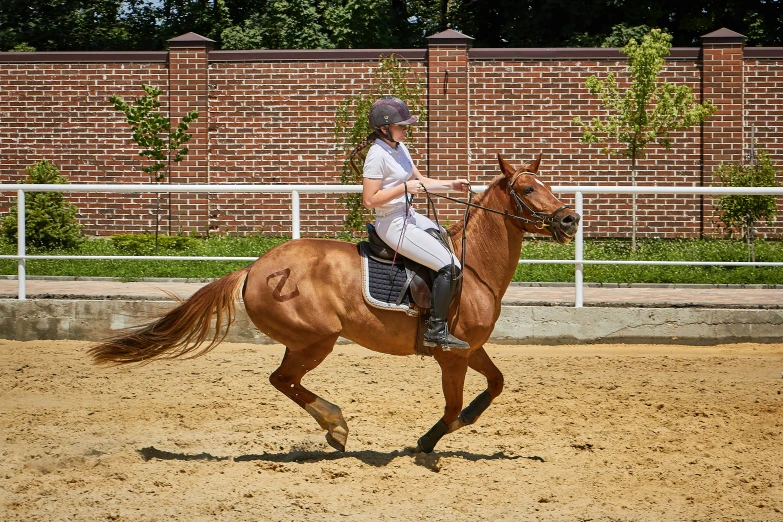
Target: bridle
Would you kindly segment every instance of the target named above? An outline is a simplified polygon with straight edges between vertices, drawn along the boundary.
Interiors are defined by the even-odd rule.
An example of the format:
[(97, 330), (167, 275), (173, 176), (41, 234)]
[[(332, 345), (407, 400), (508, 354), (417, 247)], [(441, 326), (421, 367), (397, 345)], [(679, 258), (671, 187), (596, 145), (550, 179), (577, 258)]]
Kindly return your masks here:
[[(558, 214), (569, 208), (568, 205), (563, 205), (551, 213), (544, 214), (534, 210), (517, 194), (513, 187), (518, 178), (525, 172), (524, 167), (520, 167), (515, 172), (514, 177), (509, 184), (509, 191), (516, 203), (518, 209), (520, 213), (525, 209), (535, 220), (527, 219), (520, 215), (511, 215), (505, 214), (511, 217), (533, 224), (539, 229), (547, 228), (552, 226)], [(480, 207), (486, 210), (492, 210), (484, 207)]]

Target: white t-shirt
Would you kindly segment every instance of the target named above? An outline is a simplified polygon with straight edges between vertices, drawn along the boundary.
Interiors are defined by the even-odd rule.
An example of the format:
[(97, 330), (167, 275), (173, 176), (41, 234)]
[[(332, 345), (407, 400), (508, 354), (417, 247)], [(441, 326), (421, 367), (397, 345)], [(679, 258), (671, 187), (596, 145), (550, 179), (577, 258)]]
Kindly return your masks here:
[[(409, 152), (403, 143), (399, 143), (396, 149), (392, 147), (382, 140), (378, 138), (370, 148), (364, 162), (363, 177), (371, 179), (382, 179), (380, 190), (391, 188), (404, 183), (413, 177), (413, 163)], [(385, 215), (397, 210), (404, 210), (405, 196), (404, 193), (398, 197), (376, 208), (376, 215)]]

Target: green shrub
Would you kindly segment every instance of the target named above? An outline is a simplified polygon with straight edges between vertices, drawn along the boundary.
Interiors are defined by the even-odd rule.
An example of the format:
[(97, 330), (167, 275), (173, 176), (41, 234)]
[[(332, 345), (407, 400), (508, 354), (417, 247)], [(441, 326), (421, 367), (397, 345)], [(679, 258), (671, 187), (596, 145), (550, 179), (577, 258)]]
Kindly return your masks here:
[[(723, 224), (723, 228), (730, 236), (737, 232), (740, 237), (746, 239), (748, 247), (748, 261), (755, 261), (755, 233), (756, 223), (762, 220), (766, 221), (769, 225), (773, 224), (777, 214), (776, 207), (776, 197), (772, 195), (726, 195), (717, 200), (716, 206)], [(774, 187), (778, 186), (775, 167), (765, 150), (761, 149), (758, 152), (758, 160), (751, 165), (727, 164), (721, 164), (716, 172), (723, 187)]]
[[(716, 204), (726, 231), (730, 234), (737, 232), (740, 238), (745, 238), (753, 232), (755, 225), (758, 221), (765, 220), (770, 225), (776, 217), (776, 197), (772, 195), (727, 195), (719, 198)], [(717, 171), (722, 187), (777, 187), (776, 171), (768, 154), (763, 149), (758, 152), (758, 160), (754, 165), (721, 164)]]
[[(111, 241), (115, 248), (124, 255), (155, 255), (156, 249), (155, 235), (151, 234), (146, 234), (134, 235), (126, 234), (122, 235), (111, 236)], [(193, 237), (187, 236), (158, 236), (158, 245), (161, 250), (172, 252), (182, 253), (194, 250), (199, 244), (199, 240)]]
[[(61, 192), (25, 192), (25, 234), (27, 246), (45, 249), (67, 249), (77, 247), (83, 240), (81, 233), (82, 226), (78, 224), (76, 207), (64, 199)], [(44, 160), (26, 168), (28, 176), (22, 183), (27, 184), (66, 184), (67, 180), (53, 163)], [(16, 242), (18, 233), (17, 206), (13, 206), (7, 216), (0, 221), (0, 233), (9, 242)]]

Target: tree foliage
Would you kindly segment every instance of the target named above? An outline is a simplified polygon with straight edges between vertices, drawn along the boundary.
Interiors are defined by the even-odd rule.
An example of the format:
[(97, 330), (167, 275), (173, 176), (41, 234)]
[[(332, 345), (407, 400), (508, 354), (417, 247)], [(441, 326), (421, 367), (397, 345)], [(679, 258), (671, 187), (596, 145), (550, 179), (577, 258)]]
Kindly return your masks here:
[(160, 88), (148, 85), (142, 85), (145, 95), (135, 100), (134, 105), (130, 105), (122, 98), (118, 96), (111, 96), (110, 101), (117, 110), (125, 114), (127, 123), (131, 125), (132, 138), (141, 148), (139, 155), (152, 160), (153, 164), (143, 168), (143, 171), (151, 175), (155, 181), (161, 181), (165, 178), (165, 174), (161, 172), (167, 166), (165, 162), (169, 160), (180, 162), (189, 151), (185, 145), (192, 136), (187, 132), (190, 124), (198, 118), (198, 111), (191, 111), (185, 115), (175, 130), (171, 130), (171, 120), (156, 111), (161, 106), (158, 98), (162, 92)]
[[(146, 48), (150, 37), (154, 38), (159, 29), (156, 11), (152, 2), (148, 4), (142, 0), (3, 0), (0, 10), (0, 50), (74, 51), (79, 50), (114, 50)], [(160, 46), (160, 41), (154, 45)]]
[[(777, 215), (776, 202), (776, 197), (772, 195), (727, 195), (719, 198), (715, 204), (723, 224), (723, 229), (731, 235), (737, 233), (748, 242), (749, 250), (749, 261), (755, 261), (755, 232), (756, 224), (763, 220), (769, 224), (773, 223)], [(725, 187), (777, 187), (776, 172), (769, 155), (763, 149), (758, 151), (758, 158), (753, 165), (721, 164), (716, 173), (721, 185)]]
[(583, 128), (582, 142), (593, 144), (604, 144), (603, 152), (619, 155), (634, 160), (643, 157), (645, 149), (648, 145), (655, 142), (667, 149), (671, 146), (670, 132), (680, 129), (687, 128), (702, 122), (717, 110), (709, 99), (697, 104), (691, 88), (685, 85), (678, 86), (666, 81), (660, 81), (660, 73), (671, 47), (671, 36), (654, 28), (638, 42), (633, 38), (621, 51), (629, 57), (630, 86), (625, 90), (621, 90), (613, 73), (609, 73), (606, 78), (602, 80), (593, 75), (586, 80), (585, 84), (591, 94), (597, 96), (606, 114), (604, 118), (595, 117), (587, 123), (576, 117), (573, 122)]
[(474, 47), (529, 47), (592, 46), (622, 47), (628, 40), (616, 42), (613, 46), (606, 40), (617, 39), (617, 26), (660, 28), (673, 35), (673, 44), (677, 46), (700, 46), (702, 35), (726, 27), (747, 36), (747, 44), (753, 46), (783, 46), (783, 5), (779, 1), (757, 0), (714, 0), (706, 3), (694, 0), (597, 0), (589, 2), (574, 2), (570, 0), (497, 0), (490, 2), (482, 0), (455, 0), (449, 4), (449, 26), (475, 38)]
[(599, 35), (592, 35), (588, 33), (578, 33), (573, 35), (567, 42), (569, 46), (588, 47), (617, 48), (625, 47), (631, 40), (642, 41), (643, 37), (650, 32), (651, 28), (645, 24), (634, 26), (628, 26), (624, 22), (612, 27), (610, 35), (597, 34)]
[[(78, 224), (76, 207), (64, 199), (62, 192), (25, 192), (25, 236), (26, 244), (33, 247), (49, 249), (66, 249), (78, 246), (83, 240), (81, 233), (82, 226)], [(22, 184), (66, 184), (67, 180), (53, 163), (44, 160), (26, 168), (28, 175)], [(10, 242), (17, 242), (18, 230), (18, 222), (17, 218), (18, 206), (12, 206), (8, 215), (0, 223), (0, 231), (5, 239)]]
[(717, 0), (707, 3), (690, 0), (599, 0), (591, 2), (573, 2), (569, 0), (349, 0), (3, 0), (0, 10), (0, 50), (76, 51), (125, 50), (164, 50), (169, 39), (191, 31), (216, 40), (216, 48), (403, 48), (426, 46), (426, 37), (447, 28), (455, 29), (474, 38), (474, 47), (539, 47), (588, 46), (623, 47), (631, 37), (639, 38), (648, 28), (662, 28), (673, 35), (673, 44), (679, 46), (698, 46), (702, 35), (725, 26), (746, 35), (748, 45), (783, 46), (783, 2), (764, 0)]
[[(369, 112), (373, 102), (385, 95), (391, 95), (404, 101), (412, 114), (418, 116), (420, 126), (426, 121), (427, 114), (424, 96), (424, 82), (415, 73), (395, 56), (391, 55), (380, 59), (374, 74), (374, 79), (369, 90), (355, 94), (339, 104), (336, 112), (334, 134), (345, 159), (341, 173), (341, 183), (354, 185), (362, 183), (363, 155), (359, 155), (355, 164), (359, 171), (355, 173), (350, 164), (350, 153), (364, 142), (373, 129), (369, 126)], [(343, 227), (350, 232), (362, 230), (372, 213), (363, 206), (360, 194), (351, 194), (341, 199), (349, 210)], [(407, 126), (406, 146), (415, 154), (417, 139), (417, 125)]]

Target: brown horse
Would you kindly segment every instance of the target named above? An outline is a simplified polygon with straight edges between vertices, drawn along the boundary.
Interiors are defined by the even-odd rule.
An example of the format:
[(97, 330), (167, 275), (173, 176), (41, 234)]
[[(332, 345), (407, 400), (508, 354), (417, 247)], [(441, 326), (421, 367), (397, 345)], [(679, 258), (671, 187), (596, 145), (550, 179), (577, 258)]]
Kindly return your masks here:
[[(344, 451), (349, 430), (339, 407), (326, 401), (302, 386), (301, 378), (328, 357), (340, 336), (375, 351), (393, 355), (413, 355), (418, 319), (403, 313), (367, 306), (362, 295), (361, 261), (355, 243), (321, 239), (301, 239), (281, 244), (250, 265), (205, 286), (162, 318), (130, 334), (106, 341), (89, 351), (97, 364), (144, 363), (156, 359), (203, 355), (223, 340), (235, 315), (235, 300), (241, 291), (248, 316), (263, 334), (286, 346), (283, 362), (269, 377), (272, 385), (312, 415), (325, 431), (330, 446)], [(466, 233), (467, 249), (461, 298), (453, 304), (450, 313), (450, 330), (470, 344), (470, 350), (446, 351), (436, 347), (432, 352), (442, 371), (442, 385), (446, 403), (443, 416), (430, 431), (418, 440), (418, 449), (429, 454), (442, 436), (474, 422), (503, 389), (503, 376), (483, 349), (501, 312), (501, 300), (517, 267), (524, 233), (546, 233), (561, 243), (567, 243), (576, 232), (580, 217), (560, 202), (536, 176), (541, 158), (516, 170), (498, 155), (502, 175), (495, 179), (475, 203), (487, 209), (471, 208)], [(463, 386), (468, 366), (486, 377), (489, 386), (463, 410)], [(451, 237), (460, 237), (464, 228), (461, 221), (450, 228)], [(460, 256), (461, 244), (456, 240), (456, 254)]]

